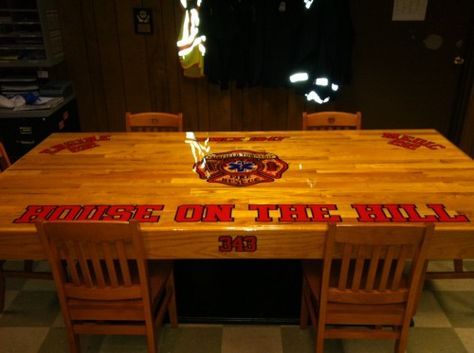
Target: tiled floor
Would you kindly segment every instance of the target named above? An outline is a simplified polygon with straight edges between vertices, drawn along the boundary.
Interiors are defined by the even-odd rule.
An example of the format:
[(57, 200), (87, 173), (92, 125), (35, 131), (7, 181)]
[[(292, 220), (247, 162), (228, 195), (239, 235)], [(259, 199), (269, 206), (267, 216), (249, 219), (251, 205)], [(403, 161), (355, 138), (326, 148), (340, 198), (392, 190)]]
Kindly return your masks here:
[[(64, 327), (52, 281), (7, 279), (6, 310), (0, 316), (0, 353), (57, 353), (68, 352)], [(419, 310), (415, 318), (415, 327), (411, 329), (409, 340), (408, 353), (457, 353), (474, 352), (474, 279), (472, 280), (442, 280), (430, 281), (426, 284)], [(178, 329), (164, 328), (160, 340), (160, 353), (313, 353), (312, 333), (308, 330), (301, 330), (296, 326), (201, 325), (181, 325)], [(81, 340), (83, 353), (135, 353), (146, 352), (146, 343), (144, 337), (126, 336), (91, 336)], [(388, 341), (333, 341), (326, 341), (325, 352), (343, 353), (392, 352), (392, 343)], [(450, 267), (451, 262), (438, 262), (430, 265), (438, 269)], [(474, 262), (466, 262), (465, 267), (474, 270)]]

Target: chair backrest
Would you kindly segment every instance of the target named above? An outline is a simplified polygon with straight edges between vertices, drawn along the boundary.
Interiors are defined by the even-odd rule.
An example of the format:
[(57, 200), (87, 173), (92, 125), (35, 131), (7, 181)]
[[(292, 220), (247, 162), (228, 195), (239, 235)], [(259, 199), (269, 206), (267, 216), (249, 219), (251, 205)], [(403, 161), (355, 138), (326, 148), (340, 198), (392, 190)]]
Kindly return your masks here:
[[(416, 299), (418, 290), (425, 268), (427, 242), (433, 233), (434, 226), (421, 224), (413, 225), (359, 225), (329, 224), (324, 259), (324, 267), (321, 298), (328, 302), (363, 304), (382, 304), (407, 303), (411, 298)], [(408, 260), (412, 260), (411, 269), (409, 276), (403, 275)]]
[(175, 114), (156, 112), (149, 112), (133, 114), (128, 112), (126, 114), (126, 130), (130, 132), (150, 132), (183, 131), (183, 120), (182, 113)]
[(340, 112), (329, 111), (325, 112), (309, 113), (303, 112), (303, 117), (302, 130), (356, 130), (361, 129), (361, 112), (352, 113)]
[(11, 164), (9, 158), (5, 149), (2, 143), (0, 141), (0, 172), (6, 170)]
[[(121, 222), (104, 222), (76, 221), (72, 222), (60, 221), (48, 222), (39, 220), (36, 224), (38, 233), (49, 260), (60, 298), (65, 303), (68, 299), (99, 300), (113, 300), (136, 299), (142, 298), (149, 302), (148, 272), (145, 260), (145, 251), (138, 224), (135, 220), (129, 223)], [(136, 276), (137, 268), (139, 276)]]

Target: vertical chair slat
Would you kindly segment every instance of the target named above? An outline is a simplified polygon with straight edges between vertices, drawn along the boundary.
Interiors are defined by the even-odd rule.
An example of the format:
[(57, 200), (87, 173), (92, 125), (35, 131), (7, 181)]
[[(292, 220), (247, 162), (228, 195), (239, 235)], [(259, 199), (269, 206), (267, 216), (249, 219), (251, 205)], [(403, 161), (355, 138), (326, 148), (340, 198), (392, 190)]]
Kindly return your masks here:
[(110, 286), (114, 288), (118, 287), (119, 283), (118, 284), (117, 274), (115, 269), (115, 265), (113, 259), (111, 247), (111, 244), (107, 242), (102, 242), (102, 246), (106, 265), (107, 270), (107, 274), (110, 282)]
[(364, 247), (359, 245), (358, 247), (357, 245), (356, 255), (357, 253), (356, 263), (353, 277), (351, 289), (356, 290), (360, 289), (360, 285), (363, 272), (365, 259), (364, 256)]
[(352, 245), (350, 244), (345, 244), (343, 250), (342, 260), (340, 274), (338, 284), (338, 288), (342, 290), (346, 288), (347, 286), (347, 280), (350, 263), (350, 260), (352, 252)]
[(132, 284), (129, 267), (128, 265), (125, 247), (124, 241), (122, 240), (121, 240), (116, 242), (117, 253), (118, 255), (122, 277), (125, 286), (131, 286)]
[(63, 246), (58, 246), (51, 250), (53, 253), (52, 257), (54, 258), (54, 261), (56, 261), (62, 265), (58, 266), (60, 270), (60, 274), (65, 282), (66, 281), (67, 281), (69, 277), (67, 271), (67, 259), (66, 248), (65, 250), (64, 244), (62, 244)]
[(379, 285), (379, 290), (383, 291), (386, 290), (389, 276), (390, 274), (393, 259), (397, 250), (397, 246), (388, 246), (387, 249), (387, 253), (385, 258), (384, 261), (381, 278)]
[(393, 290), (397, 290), (400, 288), (400, 284), (404, 268), (405, 268), (405, 263), (408, 256), (408, 251), (410, 250), (408, 245), (403, 245), (400, 250), (399, 257), (398, 255), (397, 263), (392, 282), (391, 289)]
[(103, 288), (106, 286), (104, 278), (104, 274), (102, 269), (101, 262), (98, 251), (97, 246), (99, 245), (95, 242), (89, 242), (89, 251), (91, 255), (91, 258), (94, 270), (95, 278), (97, 282), (98, 287)]
[(378, 267), (379, 267), (379, 264), (381, 248), (380, 246), (374, 246), (370, 261), (367, 278), (365, 289), (368, 290), (373, 290)]
[(85, 256), (85, 252), (83, 248), (83, 244), (80, 242), (73, 242), (78, 245), (76, 246), (78, 255), (80, 269), (82, 274), (84, 283), (89, 287), (93, 287), (93, 282), (91, 274), (88, 266), (87, 257)]
[(82, 282), (79, 275), (77, 271), (77, 264), (76, 260), (77, 258), (76, 253), (73, 242), (69, 241), (65, 241), (67, 242), (63, 242), (63, 247), (66, 260), (68, 268), (70, 272), (73, 283), (77, 286), (81, 285)]

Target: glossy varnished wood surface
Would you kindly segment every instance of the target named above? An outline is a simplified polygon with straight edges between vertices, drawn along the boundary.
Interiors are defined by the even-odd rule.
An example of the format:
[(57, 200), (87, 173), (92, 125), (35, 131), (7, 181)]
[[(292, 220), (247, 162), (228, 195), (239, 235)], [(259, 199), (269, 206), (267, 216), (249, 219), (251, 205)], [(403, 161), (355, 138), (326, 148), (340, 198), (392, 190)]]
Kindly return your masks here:
[[(236, 187), (206, 182), (193, 171), (194, 158), (185, 133), (111, 133), (110, 141), (98, 141), (98, 147), (75, 153), (65, 150), (54, 154), (40, 153), (43, 149), (72, 140), (95, 135), (91, 133), (54, 134), (0, 175), (0, 258), (44, 258), (33, 224), (16, 224), (12, 221), (19, 217), (27, 205), (130, 205), (163, 204), (166, 208), (158, 212), (161, 220), (157, 223), (143, 223), (147, 255), (152, 258), (321, 258), (326, 223), (312, 222), (278, 223), (278, 212), (270, 211), (274, 222), (255, 222), (256, 212), (248, 210), (248, 204), (336, 204), (339, 210), (331, 212), (343, 217), (344, 222), (356, 222), (357, 214), (350, 204), (416, 204), (422, 213), (431, 214), (425, 204), (444, 204), (451, 215), (462, 214), (467, 216), (472, 222), (437, 223), (434, 240), (428, 251), (430, 258), (474, 258), (474, 161), (434, 130), (399, 130), (395, 131), (363, 130), (350, 131), (196, 132), (196, 137), (286, 136), (282, 141), (266, 142), (209, 142), (210, 154), (241, 149), (275, 154), (290, 165), (280, 180), (244, 187)], [(185, 204), (235, 204), (232, 222), (208, 223), (197, 222), (179, 223), (174, 220), (177, 206)], [(221, 235), (255, 235), (258, 239), (257, 252), (219, 252), (217, 238)], [(404, 133), (440, 144), (447, 148), (433, 150), (423, 147), (412, 150), (389, 144), (388, 139), (381, 137), (384, 132)]]

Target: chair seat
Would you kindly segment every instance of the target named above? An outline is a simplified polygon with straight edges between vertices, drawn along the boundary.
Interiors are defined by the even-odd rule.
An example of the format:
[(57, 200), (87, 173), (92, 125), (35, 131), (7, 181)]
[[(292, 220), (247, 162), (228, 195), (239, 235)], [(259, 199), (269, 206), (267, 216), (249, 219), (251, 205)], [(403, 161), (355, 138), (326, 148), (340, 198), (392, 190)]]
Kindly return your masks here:
[[(42, 272), (33, 271), (33, 260), (24, 260), (23, 266), (23, 270), (5, 270), (3, 267), (5, 260), (0, 259), (0, 313), (3, 312), (5, 303), (5, 278), (8, 277), (29, 278), (42, 279), (52, 279), (52, 274), (49, 272)], [(7, 153), (2, 143), (0, 141), (0, 172), (2, 172), (8, 168), (11, 164)]]
[(327, 313), (326, 324), (333, 324), (356, 325), (401, 325), (403, 321), (404, 309), (404, 304), (365, 305), (355, 304), (327, 303)]
[[(144, 305), (142, 299), (100, 300), (71, 298), (67, 300), (70, 311), (72, 320), (102, 320), (125, 321), (144, 321)], [(156, 301), (152, 303), (153, 307), (157, 305), (160, 298), (160, 293), (164, 288), (165, 284), (172, 272), (173, 266), (173, 261), (149, 261), (149, 278), (151, 299), (152, 297)], [(130, 267), (132, 278), (131, 278), (133, 285), (130, 287), (136, 287), (139, 291), (139, 276), (135, 265)], [(91, 288), (88, 292), (93, 292), (95, 288)], [(116, 314), (120, 311), (120, 315)]]

